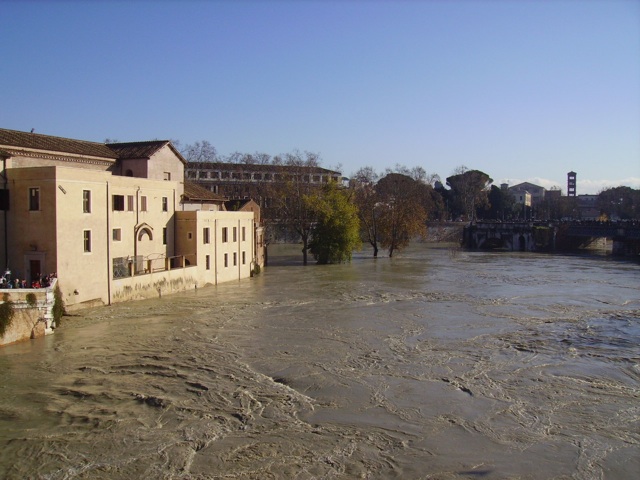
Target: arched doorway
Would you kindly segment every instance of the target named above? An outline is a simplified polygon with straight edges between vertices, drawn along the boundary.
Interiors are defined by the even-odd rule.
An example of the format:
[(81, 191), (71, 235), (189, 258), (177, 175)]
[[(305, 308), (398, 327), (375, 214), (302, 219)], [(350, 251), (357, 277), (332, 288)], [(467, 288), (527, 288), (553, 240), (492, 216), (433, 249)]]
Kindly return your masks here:
[(523, 252), (526, 251), (526, 237), (525, 239), (524, 235), (520, 235), (519, 238), (519, 251)]

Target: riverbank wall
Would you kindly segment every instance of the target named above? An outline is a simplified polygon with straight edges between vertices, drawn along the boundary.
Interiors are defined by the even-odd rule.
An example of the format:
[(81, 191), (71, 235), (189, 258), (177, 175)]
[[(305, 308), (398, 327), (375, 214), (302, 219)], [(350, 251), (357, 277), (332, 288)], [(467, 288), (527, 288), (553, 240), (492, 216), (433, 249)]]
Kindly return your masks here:
[(10, 308), (3, 308), (2, 312), (13, 311), (11, 322), (0, 339), (0, 347), (6, 345), (44, 336), (53, 333), (54, 325), (53, 307), (55, 302), (54, 290), (55, 282), (51, 287), (40, 289), (14, 289), (0, 290), (0, 304), (10, 303)]

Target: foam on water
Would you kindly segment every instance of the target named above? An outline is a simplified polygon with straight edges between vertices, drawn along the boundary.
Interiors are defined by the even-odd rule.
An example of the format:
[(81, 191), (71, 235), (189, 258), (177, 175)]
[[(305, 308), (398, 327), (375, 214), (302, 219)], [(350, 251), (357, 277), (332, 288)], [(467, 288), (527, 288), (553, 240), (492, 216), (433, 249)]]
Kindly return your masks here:
[(153, 300), (85, 311), (79, 317), (69, 317), (54, 336), (0, 349), (0, 478), (171, 478), (175, 479), (226, 478), (632, 478), (640, 469), (640, 294), (637, 287), (640, 269), (636, 264), (586, 258), (524, 254), (458, 253), (417, 245), (393, 259), (357, 255), (351, 265), (301, 267), (291, 264), (291, 251), (269, 252), (274, 264), (252, 279)]

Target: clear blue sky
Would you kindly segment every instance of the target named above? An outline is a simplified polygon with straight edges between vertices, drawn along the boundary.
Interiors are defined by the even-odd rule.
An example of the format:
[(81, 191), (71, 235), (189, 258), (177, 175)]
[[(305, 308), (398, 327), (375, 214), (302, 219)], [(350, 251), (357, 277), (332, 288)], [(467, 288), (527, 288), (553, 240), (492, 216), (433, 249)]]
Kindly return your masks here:
[(325, 167), (340, 166), (346, 177), (365, 165), (380, 171), (398, 164), (421, 167), (446, 179), (460, 164), (489, 173), (496, 183), (529, 181), (548, 187), (558, 185), (566, 193), (566, 173), (574, 169), (578, 174), (578, 194), (598, 192), (602, 187), (624, 185), (640, 188), (640, 0), (576, 1), (300, 1), (125, 1), (0, 1), (1, 34), (0, 49), (0, 127), (94, 141), (133, 141), (161, 138), (176, 139), (185, 144), (207, 139), (224, 155), (237, 151), (279, 154), (298, 149), (320, 153)]

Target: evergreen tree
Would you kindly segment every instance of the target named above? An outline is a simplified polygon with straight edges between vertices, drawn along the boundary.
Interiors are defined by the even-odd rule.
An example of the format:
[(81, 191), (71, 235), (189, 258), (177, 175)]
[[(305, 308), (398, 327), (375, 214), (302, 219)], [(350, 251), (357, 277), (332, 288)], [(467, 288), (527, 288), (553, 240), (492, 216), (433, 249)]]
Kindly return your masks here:
[(351, 199), (349, 191), (341, 188), (334, 182), (330, 182), (316, 195), (306, 196), (305, 200), (316, 213), (317, 222), (314, 226), (309, 250), (319, 264), (340, 263), (347, 262), (351, 260), (353, 250), (360, 247), (358, 211)]

